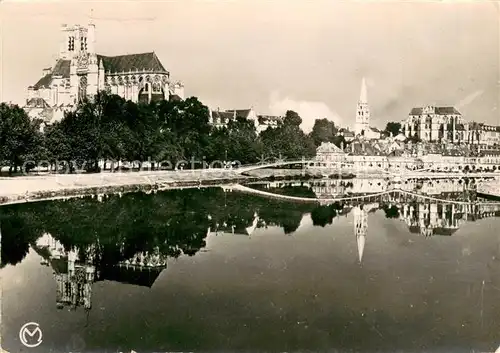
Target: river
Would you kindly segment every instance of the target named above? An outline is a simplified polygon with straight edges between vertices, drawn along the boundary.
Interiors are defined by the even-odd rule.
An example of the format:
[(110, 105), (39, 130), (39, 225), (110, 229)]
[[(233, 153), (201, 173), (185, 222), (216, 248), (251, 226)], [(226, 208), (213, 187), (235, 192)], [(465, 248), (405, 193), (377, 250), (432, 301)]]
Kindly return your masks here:
[[(104, 195), (12, 205), (0, 207), (0, 227), (2, 238), (2, 347), (9, 352), (114, 352), (134, 350), (138, 352), (302, 351), (355, 352), (447, 352), (496, 351), (500, 341), (500, 204), (480, 199), (474, 193), (474, 179), (441, 179), (396, 181), (369, 179), (268, 182), (117, 195)], [(36, 322), (43, 333), (43, 341), (35, 348), (24, 348), (18, 332), (27, 322)]]

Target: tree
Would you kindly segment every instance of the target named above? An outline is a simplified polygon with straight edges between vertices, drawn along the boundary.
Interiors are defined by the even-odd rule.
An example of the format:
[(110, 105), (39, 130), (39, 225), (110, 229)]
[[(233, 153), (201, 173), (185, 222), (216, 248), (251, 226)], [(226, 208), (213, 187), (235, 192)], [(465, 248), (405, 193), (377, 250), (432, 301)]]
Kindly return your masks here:
[(300, 128), (302, 120), (298, 114), (292, 111), (287, 111), (284, 121), (275, 128), (269, 128), (261, 133), (261, 138), (263, 145), (264, 154), (268, 157), (285, 157), (291, 159), (299, 159), (303, 157), (308, 158), (312, 157), (315, 153), (315, 147), (314, 142), (311, 137), (305, 134)]
[(285, 126), (294, 126), (298, 127), (301, 125), (302, 121), (301, 117), (296, 112), (289, 110), (288, 110), (285, 115), (284, 121), (283, 122)]
[(23, 109), (16, 105), (12, 106), (1, 102), (0, 107), (0, 159), (9, 163), (9, 173), (16, 170), (28, 161), (34, 161), (37, 154), (37, 146), (40, 141), (39, 126), (39, 122), (35, 122), (31, 120)]
[(348, 143), (343, 135), (337, 135), (330, 141), (338, 147), (342, 149), (345, 149), (348, 144)]
[(388, 134), (393, 136), (397, 136), (401, 131), (401, 123), (395, 122), (388, 122), (386, 125), (385, 129), (384, 131)]
[(337, 136), (338, 130), (334, 122), (330, 121), (327, 119), (316, 119), (312, 130), (310, 136), (314, 142), (315, 146), (319, 146), (323, 142), (332, 142)]

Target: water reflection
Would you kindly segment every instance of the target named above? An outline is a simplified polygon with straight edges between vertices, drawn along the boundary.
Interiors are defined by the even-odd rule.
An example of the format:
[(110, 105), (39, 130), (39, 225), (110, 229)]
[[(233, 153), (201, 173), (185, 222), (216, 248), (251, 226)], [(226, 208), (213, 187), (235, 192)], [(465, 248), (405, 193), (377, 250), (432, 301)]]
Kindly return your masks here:
[(103, 255), (99, 247), (99, 243), (92, 244), (85, 248), (73, 247), (70, 251), (65, 250), (64, 245), (51, 235), (46, 233), (31, 246), (43, 259), (41, 264), (52, 268), (57, 287), (56, 296), (56, 304), (58, 309), (68, 308), (74, 310), (81, 305), (87, 312), (92, 306), (92, 282), (106, 280), (148, 287), (152, 287), (156, 279), (167, 266), (167, 256), (163, 254), (156, 248), (150, 252), (140, 252), (128, 259), (104, 266), (100, 265), (98, 261)]
[[(242, 193), (234, 187), (163, 191), (150, 195), (141, 194), (103, 195), (65, 200), (0, 207), (0, 229), (2, 236), (2, 266), (20, 264), (31, 248), (39, 255), (43, 266), (51, 267), (55, 281), (55, 308), (76, 311), (80, 308), (88, 316), (91, 312), (95, 283), (106, 281), (128, 284), (148, 289), (154, 287), (162, 273), (168, 273), (169, 260), (184, 256), (192, 256), (206, 248), (207, 238), (230, 234), (253, 237), (267, 228), (279, 227), (286, 236), (293, 236), (306, 217), (312, 221), (312, 225), (320, 229), (346, 218), (353, 219), (349, 234), (358, 251), (351, 258), (361, 265), (370, 257), (370, 243), (373, 239), (370, 228), (377, 219), (370, 216), (377, 213), (388, 219), (401, 221), (408, 233), (418, 236), (451, 236), (468, 223), (484, 218), (500, 216), (500, 204), (478, 200), (474, 191), (474, 180), (430, 180), (398, 183), (398, 189), (391, 187), (390, 180), (328, 180), (307, 182), (261, 183), (250, 185)], [(307, 202), (296, 202), (286, 197), (308, 200)], [(340, 196), (340, 201), (322, 202)], [(265, 196), (261, 191), (274, 195), (273, 199)], [(500, 242), (497, 253), (500, 259)]]

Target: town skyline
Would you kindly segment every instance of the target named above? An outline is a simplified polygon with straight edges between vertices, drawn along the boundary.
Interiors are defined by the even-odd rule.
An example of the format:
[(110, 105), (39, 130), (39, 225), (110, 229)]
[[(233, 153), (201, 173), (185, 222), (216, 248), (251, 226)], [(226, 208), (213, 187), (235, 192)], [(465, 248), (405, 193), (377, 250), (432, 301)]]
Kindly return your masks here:
[[(372, 113), (372, 126), (383, 128), (388, 121), (400, 121), (406, 118), (412, 107), (432, 104), (457, 107), (467, 120), (498, 124), (499, 87), (498, 82), (499, 53), (498, 8), (491, 3), (417, 3), (408, 4), (390, 3), (347, 3), (331, 4), (319, 1), (313, 4), (294, 2), (287, 7), (286, 16), (274, 17), (283, 12), (282, 2), (200, 2), (140, 3), (132, 1), (122, 2), (120, 6), (86, 2), (18, 2), (8, 1), (1, 4), (2, 58), (0, 100), (20, 104), (25, 103), (27, 87), (34, 84), (41, 75), (42, 69), (54, 65), (61, 39), (60, 28), (62, 23), (87, 25), (91, 14), (96, 27), (96, 48), (98, 53), (109, 55), (155, 51), (173, 78), (186, 84), (186, 96), (195, 96), (212, 109), (240, 109), (253, 107), (259, 114), (283, 115), (286, 110), (294, 110), (303, 117), (303, 130), (310, 131), (316, 118), (328, 118), (341, 126), (353, 127), (361, 79), (366, 76), (368, 87), (368, 100)], [(28, 23), (19, 29), (19, 23)]]

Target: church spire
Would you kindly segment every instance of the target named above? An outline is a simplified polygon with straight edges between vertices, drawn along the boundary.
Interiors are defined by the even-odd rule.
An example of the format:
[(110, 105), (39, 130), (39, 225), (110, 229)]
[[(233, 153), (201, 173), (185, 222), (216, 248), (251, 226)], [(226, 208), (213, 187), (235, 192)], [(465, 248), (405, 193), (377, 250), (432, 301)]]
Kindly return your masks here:
[(367, 94), (367, 87), (365, 78), (363, 76), (361, 84), (361, 89), (360, 94), (359, 103), (363, 103), (367, 104), (368, 103)]
[(366, 238), (365, 235), (359, 235), (358, 237), (357, 235), (357, 239), (358, 257), (360, 264), (362, 261), (364, 250)]

